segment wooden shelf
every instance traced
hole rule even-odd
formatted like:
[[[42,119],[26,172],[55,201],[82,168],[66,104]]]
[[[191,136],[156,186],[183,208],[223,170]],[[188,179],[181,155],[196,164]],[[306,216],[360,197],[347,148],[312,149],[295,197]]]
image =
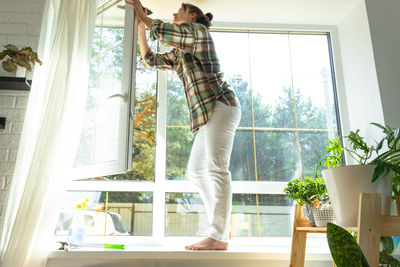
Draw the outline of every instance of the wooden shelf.
[[[296,227],[296,231],[300,232],[315,233],[326,233],[326,227],[315,227],[308,226],[304,227]],[[358,227],[344,227],[347,231],[354,232],[358,232]]]
[[[13,90],[24,91],[28,91],[30,90],[31,82],[30,80],[26,80],[26,78],[8,77],[4,77],[0,76],[0,90]]]
[[[326,227],[313,227],[309,226],[307,227],[296,227],[296,231],[300,232],[315,233],[326,233],[327,229]],[[345,229],[351,232],[358,232],[358,227],[345,227]]]
[[[346,230],[354,232],[358,232],[357,239],[358,243],[371,267],[379,267],[380,243],[380,236],[400,236],[400,216],[393,216],[381,215],[381,194],[361,193],[359,202],[358,219],[357,227],[345,227]],[[303,207],[296,205],[295,210],[290,263],[290,267],[304,267],[307,233],[326,233],[326,227],[310,227],[304,216]],[[336,266],[334,262],[332,266]]]

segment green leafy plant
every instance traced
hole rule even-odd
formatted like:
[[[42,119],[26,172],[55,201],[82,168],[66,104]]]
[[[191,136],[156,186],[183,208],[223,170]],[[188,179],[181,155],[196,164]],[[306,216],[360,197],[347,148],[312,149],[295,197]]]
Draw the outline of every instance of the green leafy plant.
[[[380,252],[380,263],[383,264],[388,264],[392,267],[399,267],[400,265],[400,261],[393,257],[395,250],[394,245],[393,238],[388,236],[385,236],[380,238],[381,244],[383,249]]]
[[[379,155],[377,159],[376,158],[376,163],[379,168],[375,176],[375,180],[379,177],[378,175],[382,174],[385,170],[388,171],[389,169],[393,171],[393,190],[394,196],[400,196],[400,129],[394,129],[388,125],[384,126],[380,124],[376,123],[371,123],[378,127],[382,130],[385,135],[380,141],[377,146],[376,151]],[[380,155],[379,152],[382,148],[385,142],[386,140],[388,150]]]
[[[328,168],[332,168],[340,166],[344,166],[343,159],[342,161],[342,157],[344,150],[344,149],[342,145],[340,137],[337,138],[339,139],[329,139],[329,144],[326,148],[325,152],[330,153],[320,160],[316,168],[316,172],[315,177],[318,177],[318,173],[319,169],[322,165],[324,165]]]
[[[32,71],[32,65],[37,61],[41,66],[42,62],[38,57],[37,53],[33,51],[31,47],[26,47],[19,49],[14,45],[11,44],[4,46],[6,49],[0,52],[0,60],[3,60],[2,65],[4,70],[8,72],[12,72],[17,70],[17,66],[25,67],[27,71]]]
[[[365,267],[369,265],[363,253],[356,240],[356,236],[352,236],[349,232],[337,225],[328,222],[327,229],[327,237],[330,250],[333,258],[337,267],[346,266],[344,267],[353,266],[358,266]],[[388,264],[392,267],[400,267],[400,261],[393,257],[395,248],[394,247],[394,243],[392,237],[385,236],[380,239],[382,249],[380,252],[380,264]]]
[[[344,137],[349,141],[349,148],[345,148],[341,143],[340,136],[337,140],[333,139],[330,139],[326,151],[330,154],[321,159],[318,163],[315,176],[317,177],[319,169],[323,164],[328,168],[332,168],[345,165],[342,160],[342,154],[345,149],[351,157],[355,159],[358,164],[363,165],[369,164],[370,165],[376,165],[372,178],[372,182],[376,181],[382,174],[389,173],[391,169],[394,173],[394,181],[396,194],[400,194],[400,129],[396,129],[376,123],[370,123],[382,129],[385,136],[380,140],[375,149],[374,145],[369,145],[365,142],[363,137],[359,133],[359,128],[355,131],[350,131],[349,135]],[[385,152],[379,153],[383,146],[386,140],[388,150]],[[371,161],[374,154],[375,156]]]
[[[349,232],[337,225],[328,222],[327,227],[327,235],[328,243],[332,257],[337,267],[357,267],[355,266],[364,267],[370,267],[361,249],[353,236]]]
[[[324,202],[327,201],[328,198],[326,186],[322,178],[306,177],[302,180],[298,178],[288,182],[286,187],[284,188],[284,192],[286,196],[292,199],[302,206],[306,204],[311,204],[316,200]]]

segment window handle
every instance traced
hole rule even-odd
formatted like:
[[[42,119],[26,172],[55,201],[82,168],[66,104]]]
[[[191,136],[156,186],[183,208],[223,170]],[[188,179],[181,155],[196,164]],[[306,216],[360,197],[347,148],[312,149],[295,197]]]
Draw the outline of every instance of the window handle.
[[[128,100],[128,95],[127,93],[121,94],[117,94],[119,93],[115,94],[114,94],[108,97],[107,99],[109,99],[117,97],[122,98],[126,103]]]

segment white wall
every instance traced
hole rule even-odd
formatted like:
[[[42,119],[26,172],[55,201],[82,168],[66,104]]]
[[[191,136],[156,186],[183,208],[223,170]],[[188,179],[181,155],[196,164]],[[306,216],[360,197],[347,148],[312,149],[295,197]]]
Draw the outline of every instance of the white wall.
[[[0,5],[0,45],[4,45],[10,43],[12,43],[18,46],[30,46],[36,50],[37,46],[43,12],[44,4],[45,0],[1,0]]]
[[[0,88],[0,117],[6,117],[6,129],[0,130],[0,237],[4,219],[5,210],[13,173],[25,112],[29,92],[4,90],[5,88]],[[45,0],[28,0],[20,1],[10,0],[0,0],[0,51],[3,50],[3,46],[10,43],[17,45],[20,48],[26,46],[31,46],[35,51],[37,48]],[[0,76],[1,76],[2,67],[0,67]]]
[[[340,45],[341,61],[341,69],[338,69],[343,76],[343,83],[338,85],[339,103],[341,111],[342,123],[344,134],[347,135],[350,130],[360,129],[361,135],[366,136],[367,140],[371,141],[380,137],[380,130],[376,127],[369,124],[372,122],[384,123],[382,106],[375,66],[367,16],[364,1],[360,1],[344,18],[337,26]]]
[[[8,196],[15,164],[24,117],[29,93],[26,91],[17,91],[1,90],[0,88],[0,117],[6,117],[6,129],[0,129],[0,237],[2,233],[2,228]]]
[[[385,122],[393,127],[400,127],[400,50],[400,18],[399,14],[400,8],[400,1],[396,0],[387,0],[383,1],[371,0],[365,0],[372,42],[381,98],[383,106],[383,110]]]

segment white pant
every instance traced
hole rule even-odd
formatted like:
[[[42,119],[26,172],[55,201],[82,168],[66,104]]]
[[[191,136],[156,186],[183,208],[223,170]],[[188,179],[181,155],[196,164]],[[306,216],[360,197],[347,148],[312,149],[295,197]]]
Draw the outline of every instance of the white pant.
[[[188,178],[199,188],[200,193],[208,218],[210,226],[206,234],[210,238],[224,242],[228,242],[229,237],[231,213],[232,202],[231,181],[231,175],[229,169],[229,165],[235,132],[240,120],[241,113],[239,107],[233,106],[229,106],[219,101],[216,101],[212,115],[208,122],[198,130],[192,148],[186,174]]]

